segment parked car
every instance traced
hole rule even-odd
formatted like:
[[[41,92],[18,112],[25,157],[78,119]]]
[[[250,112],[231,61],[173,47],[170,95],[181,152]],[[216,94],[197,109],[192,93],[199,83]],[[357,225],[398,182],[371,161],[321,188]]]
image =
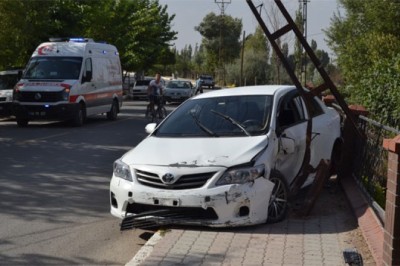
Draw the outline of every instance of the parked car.
[[[178,80],[173,80],[169,81],[165,88],[164,95],[164,99],[168,102],[182,102],[188,99],[194,95],[195,91],[195,89],[190,81],[184,80],[180,80],[176,79]]]
[[[132,91],[135,83],[136,81],[136,73],[132,72],[128,73],[124,73],[123,78],[123,95],[127,95],[128,96],[132,95]]]
[[[197,95],[184,102],[158,125],[153,123],[146,126],[147,137],[134,148],[115,161],[110,186],[110,194],[111,214],[123,219],[122,226],[128,226],[144,219],[155,224],[189,224],[216,227],[229,226],[242,226],[285,220],[288,208],[288,196],[294,183],[301,179],[303,161],[305,160],[307,169],[316,168],[322,159],[336,160],[341,142],[340,116],[333,108],[328,107],[317,97],[312,98],[310,115],[306,110],[305,103],[294,86],[253,86],[219,90]],[[312,120],[312,139],[307,153],[307,130]],[[310,174],[302,186],[309,185],[315,176],[315,172]]]
[[[21,78],[23,69],[22,68],[20,69],[15,69],[0,71],[0,116],[8,116],[12,115],[12,110],[13,90],[14,86],[16,85],[20,78]]]
[[[210,89],[214,89],[215,83],[213,77],[209,75],[200,75],[199,77],[201,81],[201,85],[202,87],[206,87]]]
[[[132,99],[136,99],[147,100],[148,96],[147,95],[147,89],[149,85],[150,81],[154,79],[154,77],[145,77],[142,79],[138,79],[135,83],[133,88],[131,97]],[[163,86],[165,86],[165,81],[162,77],[160,81],[162,82]]]
[[[134,99],[147,99],[147,89],[151,80],[154,78],[150,77],[147,77],[144,79],[140,79],[135,81],[132,91],[131,98]]]

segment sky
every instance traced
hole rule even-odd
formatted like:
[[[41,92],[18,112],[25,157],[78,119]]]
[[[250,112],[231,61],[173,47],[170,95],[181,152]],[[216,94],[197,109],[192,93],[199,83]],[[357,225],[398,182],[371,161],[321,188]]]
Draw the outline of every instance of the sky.
[[[242,19],[243,29],[247,35],[255,32],[258,23],[248,4],[245,0],[159,0],[159,4],[168,6],[167,11],[170,15],[175,13],[175,17],[172,23],[172,29],[178,32],[177,39],[174,46],[179,50],[190,44],[193,48],[197,44],[201,43],[201,34],[193,29],[198,26],[206,15],[212,12],[216,14],[220,14],[222,5],[215,2],[231,2],[224,5],[224,10],[225,14],[237,18]],[[333,15],[338,13],[338,7],[337,0],[308,0],[307,7],[307,40],[310,42],[313,38],[317,43],[318,49],[322,49],[329,53],[330,57],[334,57],[331,51],[324,40],[325,35],[322,30],[328,28]],[[256,6],[263,3],[261,15],[269,30],[272,32],[272,28],[267,24],[267,13],[271,6],[277,6],[273,0],[253,0],[252,3]],[[303,8],[303,0],[282,0],[282,2],[289,13],[294,17],[295,12],[299,7],[299,1]],[[291,46],[294,38],[286,35],[286,41]]]

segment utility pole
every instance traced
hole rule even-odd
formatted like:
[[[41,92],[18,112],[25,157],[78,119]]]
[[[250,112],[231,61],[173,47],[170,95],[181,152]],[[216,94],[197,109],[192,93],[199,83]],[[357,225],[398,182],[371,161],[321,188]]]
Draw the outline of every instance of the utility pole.
[[[243,86],[243,81],[242,83],[243,77],[243,66],[244,56],[245,42],[245,38],[246,34],[244,30],[243,32],[242,47],[241,53],[241,57],[240,72],[240,77],[239,86]]]
[[[222,85],[225,85],[225,77],[224,58],[223,36],[224,20],[225,10],[227,5],[231,3],[231,0],[214,0],[215,2],[219,7],[221,11],[220,16],[220,33],[219,52],[219,78],[220,84],[222,80]]]
[[[303,27],[304,32],[303,35],[305,40],[307,41],[307,3],[311,1],[309,0],[299,0],[300,5],[301,3],[303,4],[302,9]],[[304,86],[308,85],[307,84],[307,55],[305,51],[303,46],[302,51],[303,56],[302,61],[302,78],[304,81]]]

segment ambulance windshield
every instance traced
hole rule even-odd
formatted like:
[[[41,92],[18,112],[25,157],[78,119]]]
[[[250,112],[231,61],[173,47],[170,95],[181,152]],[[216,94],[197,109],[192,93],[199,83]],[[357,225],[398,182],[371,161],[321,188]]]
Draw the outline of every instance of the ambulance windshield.
[[[27,66],[25,74],[23,78],[28,79],[47,79],[45,80],[54,79],[58,80],[73,79],[79,79],[82,63],[82,57],[32,57]]]

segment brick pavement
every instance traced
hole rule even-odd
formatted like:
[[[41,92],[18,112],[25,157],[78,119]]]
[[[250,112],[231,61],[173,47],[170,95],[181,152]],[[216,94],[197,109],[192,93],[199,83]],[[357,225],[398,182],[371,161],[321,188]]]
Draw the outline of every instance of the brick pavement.
[[[131,266],[136,265],[150,266],[159,265],[165,266],[170,265],[311,265],[330,265],[334,266],[346,265],[343,254],[344,249],[356,249],[363,257],[364,265],[376,265],[361,235],[356,218],[353,214],[345,198],[342,190],[330,181],[331,185],[324,189],[312,211],[308,217],[300,217],[295,213],[301,209],[294,204],[287,220],[278,223],[236,228],[218,229],[199,227],[180,227],[171,229],[159,230],[136,255],[127,265]]]

